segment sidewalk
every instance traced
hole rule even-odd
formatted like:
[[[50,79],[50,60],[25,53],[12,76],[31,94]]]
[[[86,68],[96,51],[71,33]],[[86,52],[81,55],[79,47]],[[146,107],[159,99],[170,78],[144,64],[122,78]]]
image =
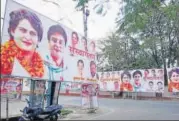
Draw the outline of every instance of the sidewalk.
[[[110,109],[105,108],[101,107],[94,112],[96,113],[88,113],[89,110],[87,109],[83,109],[79,106],[69,105],[63,105],[65,110],[69,110],[74,112],[73,113],[66,115],[68,116],[63,117],[62,116],[60,120],[75,120],[90,119],[95,117],[99,115],[102,115],[106,113],[110,112]],[[23,114],[19,111],[21,110],[27,105],[26,102],[22,101],[10,101],[9,106],[8,117],[10,118],[14,117],[18,117],[22,115]],[[1,119],[6,119],[6,103],[7,102],[3,101],[1,103]]]
[[[16,117],[21,115],[22,113],[19,111],[22,110],[27,104],[27,103],[23,101],[17,100],[19,101],[15,100],[12,100],[14,101],[9,101],[8,106],[9,104],[8,108],[9,106],[8,113],[8,117]],[[2,119],[6,118],[6,101],[1,101],[1,117]]]

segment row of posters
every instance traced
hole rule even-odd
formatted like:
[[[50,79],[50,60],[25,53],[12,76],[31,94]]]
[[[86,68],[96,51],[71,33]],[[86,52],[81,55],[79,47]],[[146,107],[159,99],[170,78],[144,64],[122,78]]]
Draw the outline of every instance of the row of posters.
[[[96,85],[97,90],[104,91],[116,91],[137,92],[164,92],[164,73],[163,69],[146,69],[144,70],[123,71],[107,72],[99,72],[99,79],[98,84],[100,85],[94,84],[95,85]],[[1,94],[4,94],[9,93],[14,94],[15,98],[19,99],[21,96],[22,91],[25,95],[26,91],[29,95],[31,84],[30,80],[26,79],[19,79],[11,78],[5,83],[1,82]],[[85,89],[85,85],[81,86],[83,85],[81,83],[67,82],[63,81],[65,82],[57,83],[56,86],[56,93],[54,94],[58,94],[59,88],[60,86],[60,92],[68,94],[75,93],[79,93],[84,87]],[[179,92],[179,67],[177,68],[171,68],[167,69],[168,83],[168,92]],[[35,93],[39,93],[41,94],[45,93],[47,88],[48,88],[48,83],[38,80],[40,81],[36,81],[35,85]]]
[[[144,70],[136,70],[122,71],[104,72],[98,72],[99,78],[100,89],[106,91],[117,91],[136,92],[164,92],[164,70],[162,69],[146,69]],[[171,92],[179,92],[179,68],[169,68],[168,70],[167,68],[168,82],[168,91]]]
[[[96,82],[96,54],[95,52],[96,48],[96,44],[94,40],[88,40],[76,32],[59,23],[52,20],[12,0],[7,0],[3,26],[2,36],[1,51],[1,75],[10,75],[24,77],[35,77],[41,79],[60,81],[85,82]],[[1,81],[7,81],[6,79]]]

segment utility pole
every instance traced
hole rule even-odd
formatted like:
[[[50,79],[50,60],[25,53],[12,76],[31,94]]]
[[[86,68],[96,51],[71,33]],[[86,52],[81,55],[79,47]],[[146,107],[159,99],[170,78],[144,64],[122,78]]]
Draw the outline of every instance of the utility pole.
[[[87,35],[88,27],[87,26],[88,22],[87,24],[88,20],[88,17],[90,13],[88,7],[88,2],[85,4],[83,4],[83,8],[82,9],[83,13],[83,17],[84,29],[84,35],[87,40],[88,37],[88,33]]]
[[[111,65],[112,67],[112,73],[113,71],[113,64]]]

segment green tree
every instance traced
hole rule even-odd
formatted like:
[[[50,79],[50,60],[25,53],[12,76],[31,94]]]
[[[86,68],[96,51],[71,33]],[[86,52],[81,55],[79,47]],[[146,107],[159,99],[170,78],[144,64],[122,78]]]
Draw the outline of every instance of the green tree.
[[[176,59],[179,65],[179,16],[179,0],[134,0],[136,1],[130,0],[123,0],[125,4],[124,5],[122,11],[122,19],[119,17],[121,13],[120,10],[116,21],[117,31],[109,36],[103,39],[100,44],[104,46],[101,48],[103,60],[104,63],[105,58],[108,62],[108,65],[113,64],[115,68],[114,69],[130,69],[153,68],[164,68],[165,72],[165,84],[167,84],[166,75],[166,68],[176,65]]]

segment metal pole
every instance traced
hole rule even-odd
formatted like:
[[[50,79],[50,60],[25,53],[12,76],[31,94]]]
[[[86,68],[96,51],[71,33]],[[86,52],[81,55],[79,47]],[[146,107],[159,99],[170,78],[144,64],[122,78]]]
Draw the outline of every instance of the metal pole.
[[[86,39],[87,37],[87,30],[86,27],[87,29],[86,24],[86,16],[85,12],[86,14],[85,10],[85,6],[84,4],[82,10],[83,14],[83,18],[84,30],[84,35]]]
[[[113,63],[112,65],[112,73],[113,71]]]
[[[60,92],[61,87],[61,83],[62,83],[60,80],[59,85],[57,98],[57,103],[58,105],[58,100]]]
[[[8,112],[9,106],[8,108],[9,104],[8,106],[9,101],[8,97],[8,93],[7,92],[6,99],[6,121],[10,120],[9,119]]]
[[[90,100],[89,98],[90,102],[90,112],[92,113],[94,111],[92,110],[94,106],[93,105],[93,97],[92,99],[93,95],[93,87],[94,89],[93,84],[90,84],[91,87],[89,88],[91,88],[89,94],[89,96]]]
[[[83,16],[84,30],[84,35],[86,39],[88,38],[87,31],[88,30],[87,23],[88,18],[89,14],[89,11],[88,6],[84,6],[86,5],[84,2],[82,10],[83,12]],[[86,3],[88,4],[88,0]]]

